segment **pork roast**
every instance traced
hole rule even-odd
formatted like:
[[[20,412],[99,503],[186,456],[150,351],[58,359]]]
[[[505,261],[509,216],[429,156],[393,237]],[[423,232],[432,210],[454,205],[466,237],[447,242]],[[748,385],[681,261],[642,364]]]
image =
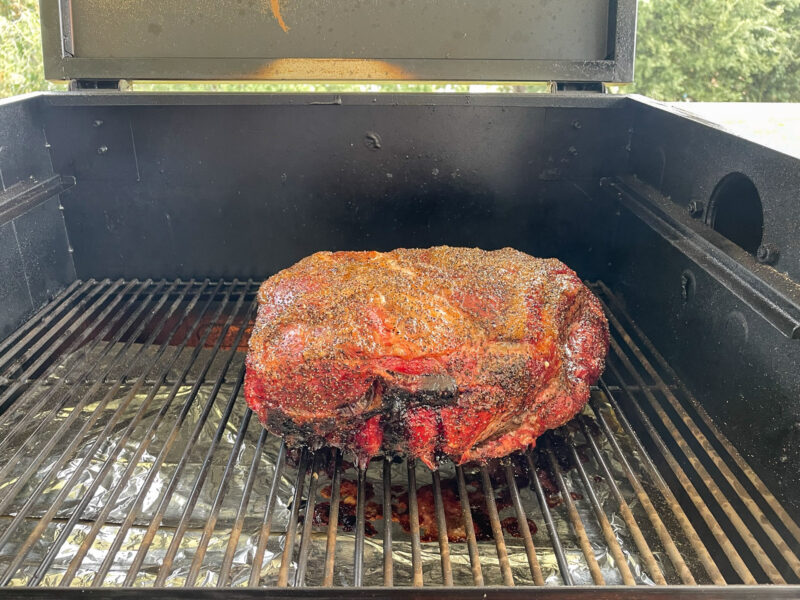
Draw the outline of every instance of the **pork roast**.
[[[466,248],[438,247],[427,249],[400,249],[389,252],[319,252],[268,279],[260,286],[258,315],[248,346],[245,398],[266,429],[285,438],[290,445],[331,445],[354,452],[361,465],[377,454],[407,453],[434,468],[439,457],[447,456],[457,463],[503,456],[531,445],[545,430],[562,425],[579,412],[589,398],[589,390],[603,369],[608,346],[608,325],[599,302],[571,269],[556,259],[539,259],[509,248],[493,251]]]

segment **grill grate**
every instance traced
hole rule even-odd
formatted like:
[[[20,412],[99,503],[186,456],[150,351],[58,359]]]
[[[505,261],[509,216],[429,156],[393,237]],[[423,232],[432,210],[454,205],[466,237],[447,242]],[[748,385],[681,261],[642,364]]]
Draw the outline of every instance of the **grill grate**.
[[[0,505],[0,584],[16,586],[357,586],[504,585],[797,583],[800,579],[800,529],[708,417],[670,367],[602,283],[592,286],[606,306],[613,334],[608,367],[586,410],[568,425],[543,437],[535,450],[478,468],[445,466],[433,473],[412,461],[375,458],[366,471],[358,471],[337,450],[291,451],[262,429],[243,402],[244,346],[254,313],[257,285],[252,281],[87,281],[73,284],[0,345]]]

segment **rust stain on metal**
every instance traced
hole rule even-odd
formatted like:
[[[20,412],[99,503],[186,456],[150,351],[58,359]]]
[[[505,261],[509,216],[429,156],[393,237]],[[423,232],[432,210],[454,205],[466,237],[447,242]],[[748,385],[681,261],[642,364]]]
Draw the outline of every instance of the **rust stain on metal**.
[[[281,14],[280,0],[270,0],[270,7],[273,15],[284,32],[288,33],[289,29],[283,18]]]
[[[392,63],[378,60],[360,59],[326,59],[287,58],[273,60],[253,74],[258,79],[291,79],[298,80],[323,79],[340,80],[344,79],[357,80],[392,80],[413,79],[413,74]]]

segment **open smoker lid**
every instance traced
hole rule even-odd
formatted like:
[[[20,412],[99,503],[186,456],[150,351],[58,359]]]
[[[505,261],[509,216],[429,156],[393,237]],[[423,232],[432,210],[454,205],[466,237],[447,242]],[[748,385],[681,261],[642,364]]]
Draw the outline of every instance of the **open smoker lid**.
[[[141,0],[120,2],[112,0],[41,0],[41,11],[45,74],[48,79],[289,80],[390,80],[628,82],[633,76],[636,0],[361,0]]]

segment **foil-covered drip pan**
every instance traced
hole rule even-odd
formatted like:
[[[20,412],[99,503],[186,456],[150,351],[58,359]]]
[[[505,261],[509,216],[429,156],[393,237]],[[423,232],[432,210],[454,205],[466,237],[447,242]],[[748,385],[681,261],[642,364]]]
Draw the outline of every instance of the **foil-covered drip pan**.
[[[164,585],[184,585],[223,480],[226,488],[216,511],[216,523],[202,550],[204,557],[194,585],[218,585],[219,572],[237,516],[243,523],[231,561],[229,586],[248,585],[281,440],[269,434],[254,459],[262,429],[255,417],[240,431],[247,409],[237,385],[227,380],[219,386],[205,382],[192,393],[192,385],[180,385],[172,395],[168,384],[154,395],[147,388],[126,401],[131,385],[124,383],[106,405],[87,404],[70,428],[73,432],[95,417],[70,459],[53,474],[53,467],[72,439],[68,436],[55,446],[0,517],[0,527],[5,527],[23,510],[37,486],[50,479],[0,552],[0,567],[7,564],[57,498],[65,482],[75,479],[72,487],[14,575],[11,585],[27,585],[60,537],[61,543],[40,584],[57,586],[89,533],[95,537],[69,584],[83,586],[101,583],[95,579],[117,537],[123,538],[101,585],[122,585],[144,540],[149,544],[132,584],[153,586],[179,526],[184,530]],[[276,584],[295,492],[299,452],[290,450],[280,480],[258,584]],[[382,458],[377,458],[366,473],[367,509],[363,585],[383,585],[383,499]],[[407,466],[404,460],[392,464],[392,551],[395,586],[412,584],[412,544],[408,519]],[[335,585],[353,585],[354,529],[356,469],[344,459],[339,533],[336,538]],[[559,568],[521,457],[514,457],[517,482],[533,534],[537,557],[546,585],[563,585]],[[521,585],[534,583],[499,463],[489,465],[514,582]],[[308,548],[307,586],[323,582],[332,466],[328,450],[321,450],[325,455],[316,494],[312,538]],[[623,583],[579,483],[564,454],[564,475],[607,584]],[[638,583],[653,583],[642,567],[636,549],[601,477],[586,461],[596,481],[595,492],[607,514],[617,540]],[[574,583],[581,584],[593,582],[556,490],[547,497]],[[473,516],[484,582],[501,584],[503,580],[486,510],[473,501]],[[441,585],[443,577],[437,536],[423,529],[420,554],[424,585]],[[473,580],[466,540],[452,538],[449,544],[454,583],[472,586]],[[431,472],[419,465],[416,470],[421,522],[434,522]],[[57,417],[46,423],[44,415],[30,415],[27,427],[43,440],[55,435],[73,408],[65,407]],[[454,465],[446,463],[439,468],[446,502],[458,501]],[[33,458],[38,446],[31,445],[0,490],[9,489],[26,470],[26,458]],[[597,441],[618,476],[622,471],[608,443],[598,433]],[[480,497],[477,467],[465,467],[468,486]],[[252,466],[256,467],[244,514],[237,514]],[[227,371],[228,378],[241,370],[242,353],[236,353]],[[107,435],[87,463],[87,453],[104,429]],[[81,515],[64,538],[64,527],[82,504]],[[186,507],[201,474],[204,480],[188,513]],[[551,475],[545,469],[538,474],[548,489],[554,489]],[[637,501],[630,487],[621,484],[634,511]],[[138,507],[132,523],[119,534],[134,505]],[[165,381],[181,376],[180,359]],[[294,554],[288,573],[292,582],[297,561]],[[163,513],[159,526],[147,532],[159,512]],[[165,454],[173,427],[183,417]],[[91,529],[101,515],[104,523],[95,532]],[[580,445],[581,433],[574,426],[575,443]],[[216,451],[207,456],[216,436]],[[72,384],[91,388],[91,381]],[[150,427],[161,412],[158,428]],[[56,385],[59,375],[55,373],[49,385]],[[116,423],[108,432],[107,424],[116,417]],[[568,443],[555,435],[556,445]],[[138,424],[128,430],[138,413]],[[203,350],[195,363],[211,350]]]

